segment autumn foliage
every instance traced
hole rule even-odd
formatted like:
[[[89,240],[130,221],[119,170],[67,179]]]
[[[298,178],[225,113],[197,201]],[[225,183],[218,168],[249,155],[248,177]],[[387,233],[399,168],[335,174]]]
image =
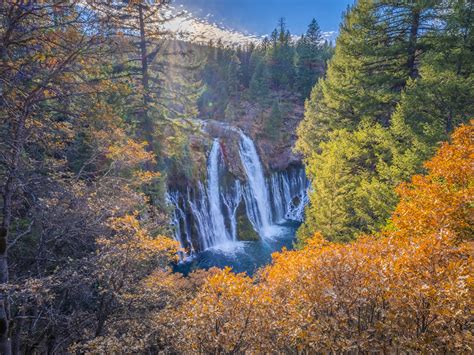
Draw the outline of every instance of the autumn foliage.
[[[411,184],[402,184],[398,189],[401,200],[393,216],[393,222],[397,226],[399,235],[438,233],[442,232],[449,233],[462,240],[473,239],[473,229],[472,204],[474,192],[473,179],[473,166],[474,150],[472,121],[470,126],[462,126],[453,133],[452,143],[444,143],[436,156],[425,164],[430,173],[426,176],[417,176],[413,177]]]
[[[262,108],[275,94],[278,98],[271,120],[278,127],[289,102],[283,89],[307,92],[332,50],[327,44],[319,48],[319,32],[315,21],[294,49],[283,22],[272,38],[250,52],[209,46],[209,61],[203,70],[204,86],[191,71],[179,78],[196,59],[199,47],[190,46],[192,55],[163,46],[168,38],[162,25],[174,18],[164,6],[170,1],[113,1],[103,0],[0,1],[0,353],[4,354],[313,353],[473,353],[473,316],[473,124],[460,126],[426,166],[427,173],[397,187],[399,202],[386,227],[385,223],[398,200],[391,188],[411,176],[434,145],[472,115],[472,6],[467,1],[439,2],[452,11],[434,8],[430,1],[411,6],[363,0],[341,28],[334,60],[308,101],[306,118],[300,129],[299,150],[313,157],[307,167],[316,188],[300,249],[273,254],[273,262],[252,277],[225,269],[199,270],[185,276],[170,268],[180,250],[173,238],[164,194],[168,184],[197,182],[205,169],[205,149],[193,145],[201,139],[181,116],[194,117],[198,105],[205,115],[233,118],[239,111],[233,101],[247,101],[247,89]],[[439,35],[423,27],[439,23],[447,23]],[[375,22],[377,12],[392,18],[382,25]],[[409,25],[423,36],[407,38]],[[272,140],[283,140],[278,134],[265,129]],[[300,72],[292,89],[292,71]],[[358,237],[384,227],[381,233]],[[345,245],[327,240],[349,241],[360,238]]]
[[[393,217],[394,230],[375,236],[365,236],[349,244],[329,243],[319,233],[310,239],[302,250],[288,251],[274,254],[274,263],[261,271],[253,280],[242,274],[237,275],[226,269],[210,276],[196,297],[175,311],[176,327],[172,341],[177,350],[211,353],[231,353],[239,351],[264,352],[344,352],[348,351],[413,352],[429,353],[436,352],[469,353],[473,344],[471,309],[473,305],[472,246],[467,239],[472,227],[469,210],[472,199],[472,136],[474,129],[471,125],[460,127],[453,135],[452,142],[443,144],[436,155],[426,166],[430,172],[425,176],[415,176],[411,183],[402,185],[398,190],[401,200]]]

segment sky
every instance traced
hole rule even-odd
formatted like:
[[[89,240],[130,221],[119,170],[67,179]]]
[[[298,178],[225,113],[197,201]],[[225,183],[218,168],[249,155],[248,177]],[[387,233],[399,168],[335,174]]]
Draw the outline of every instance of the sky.
[[[353,0],[175,0],[172,5],[177,7],[181,5],[195,16],[243,33],[260,36],[268,35],[276,26],[278,20],[281,16],[286,19],[287,26],[293,35],[299,35],[305,32],[312,18],[316,18],[323,32],[337,31],[341,20],[342,13]]]

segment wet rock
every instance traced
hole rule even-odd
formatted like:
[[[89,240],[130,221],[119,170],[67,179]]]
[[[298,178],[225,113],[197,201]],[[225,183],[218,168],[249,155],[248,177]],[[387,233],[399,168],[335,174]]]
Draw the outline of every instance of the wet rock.
[[[258,233],[254,229],[251,223],[246,214],[245,205],[242,200],[237,211],[237,232],[238,240],[243,241],[257,241],[260,239]]]

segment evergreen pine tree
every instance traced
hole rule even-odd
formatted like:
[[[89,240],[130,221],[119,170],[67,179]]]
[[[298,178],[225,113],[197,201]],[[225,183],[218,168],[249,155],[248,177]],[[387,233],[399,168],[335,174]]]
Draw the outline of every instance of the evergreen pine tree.
[[[429,26],[434,17],[435,6],[430,2],[411,3],[403,6],[384,2],[376,2],[369,0],[360,0],[356,5],[349,9],[341,26],[334,55],[329,63],[326,78],[320,82],[321,102],[317,103],[318,111],[314,113],[313,119],[326,120],[330,129],[346,128],[355,129],[358,123],[364,120],[375,122],[388,126],[390,117],[400,98],[402,90],[411,76],[415,75],[420,57],[426,47],[420,40],[422,29]]]
[[[225,79],[227,83],[227,91],[231,97],[235,97],[239,95],[240,91],[241,81],[242,76],[241,67],[241,63],[237,54],[233,54],[230,56],[230,60],[227,67],[227,74]]]
[[[291,43],[291,34],[286,28],[285,20],[282,17],[279,21],[278,28],[273,31],[271,36],[272,46],[267,51],[266,56],[272,83],[274,88],[278,90],[291,88],[294,80],[294,49]]]
[[[312,88],[317,80],[324,73],[324,58],[322,50],[322,39],[320,29],[315,19],[313,19],[308,28],[306,34],[301,36],[296,45],[297,59],[296,72],[297,70],[297,88],[301,94],[305,97],[309,96]]]
[[[253,75],[250,83],[249,92],[252,100],[257,101],[264,102],[268,96],[269,92],[269,78],[268,71],[264,62],[260,60],[256,67],[255,71]]]
[[[339,241],[346,241],[355,238],[358,234],[372,232],[384,226],[397,202],[393,187],[408,177],[402,172],[405,167],[410,168],[409,164],[400,166],[400,162],[405,162],[406,155],[403,146],[399,145],[395,136],[388,130],[379,125],[372,126],[367,124],[352,132],[345,130],[337,130],[332,133],[329,142],[320,144],[319,151],[314,152],[307,159],[307,172],[312,182],[312,190],[310,194],[311,206],[307,209],[305,225],[298,236],[303,239],[320,230],[327,239]]]
[[[299,233],[308,235],[318,230],[326,230],[329,238],[338,239],[338,233],[329,228],[334,222],[325,217],[334,188],[325,171],[338,162],[348,174],[342,186],[351,186],[350,196],[344,203],[347,207],[345,211],[339,211],[337,221],[341,229],[353,229],[352,238],[361,232],[371,232],[382,228],[396,203],[396,197],[392,192],[394,187],[422,169],[422,162],[432,154],[439,141],[445,139],[455,126],[467,121],[474,113],[472,98],[474,85],[471,77],[473,58],[469,49],[472,45],[472,3],[464,1],[391,3],[361,0],[347,13],[338,38],[335,54],[330,61],[326,78],[319,81],[306,104],[305,118],[298,129],[297,149],[305,154],[308,174],[312,180],[313,189],[310,206],[306,215],[307,221]]]
[[[265,122],[265,133],[271,138],[275,140],[279,139],[283,116],[281,110],[279,102],[275,100],[272,106],[271,111],[269,116]]]
[[[472,74],[474,67],[474,52],[468,49],[474,46],[473,3],[465,1],[454,1],[452,7],[445,9],[440,17],[444,26],[443,30],[430,33],[429,42],[430,50],[425,56],[419,68],[419,77],[409,81],[400,103],[392,119],[392,130],[411,138],[411,145],[416,145],[419,150],[420,162],[428,159],[433,153],[439,141],[447,139],[455,127],[470,120],[474,113],[474,81]]]

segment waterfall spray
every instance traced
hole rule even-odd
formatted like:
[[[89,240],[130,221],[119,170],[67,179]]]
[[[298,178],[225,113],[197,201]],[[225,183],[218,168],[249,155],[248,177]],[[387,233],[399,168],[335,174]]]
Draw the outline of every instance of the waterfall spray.
[[[250,138],[241,132],[240,133],[240,146],[239,152],[242,163],[247,176],[249,189],[246,190],[246,200],[247,204],[253,205],[251,208],[247,207],[247,210],[251,210],[255,211],[254,205],[258,213],[251,213],[253,218],[252,222],[261,236],[266,237],[271,233],[270,228],[272,224],[272,218],[270,202],[268,194],[268,190],[261,163],[254,144]]]
[[[215,139],[213,143],[208,162],[208,193],[210,212],[212,231],[211,241],[205,247],[207,248],[216,245],[224,244],[233,239],[226,229],[221,200],[219,174],[220,158],[220,144],[218,139]]]
[[[226,170],[224,163],[219,139],[214,139],[207,163],[207,184],[199,182],[192,194],[188,188],[187,194],[181,194],[177,191],[168,193],[168,201],[174,208],[172,219],[172,223],[175,227],[175,238],[182,246],[191,253],[217,247],[218,248],[232,249],[239,237],[238,222],[237,224],[239,207],[244,202],[246,216],[253,226],[255,230],[261,238],[272,237],[275,230],[274,226],[287,220],[302,221],[305,206],[308,201],[307,191],[309,183],[302,168],[293,168],[280,172],[275,172],[266,180],[263,169],[255,146],[252,140],[242,132],[238,131],[240,140],[239,153],[246,177],[246,182],[242,183],[236,179],[225,187],[221,176]]]

